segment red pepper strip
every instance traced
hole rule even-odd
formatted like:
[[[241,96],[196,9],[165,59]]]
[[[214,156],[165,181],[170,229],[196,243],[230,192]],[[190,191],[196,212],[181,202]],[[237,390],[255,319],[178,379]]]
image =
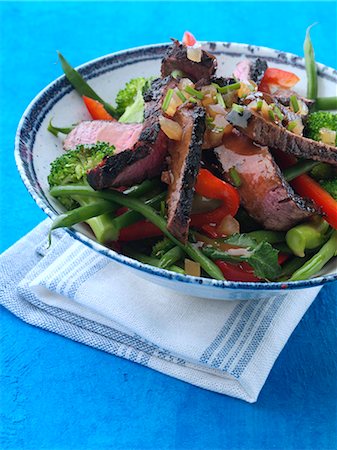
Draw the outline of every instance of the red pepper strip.
[[[104,120],[115,121],[115,119],[105,110],[103,105],[99,102],[98,101],[85,96],[82,96],[84,102],[90,115],[91,115],[92,119],[97,120]]]
[[[185,32],[182,39],[182,43],[187,46],[192,46],[197,42],[196,39],[193,34],[188,31],[185,31]]]
[[[220,260],[216,260],[215,263],[221,270],[226,280],[231,281],[255,282],[261,281],[261,279],[255,276],[252,268],[249,264],[244,262],[239,264],[234,264],[230,263]]]
[[[314,180],[307,175],[304,174],[297,177],[290,182],[296,192],[303,197],[311,199],[315,204],[325,214],[324,219],[335,229],[337,229],[337,201]],[[277,152],[277,158],[282,168],[286,168],[296,163],[296,159],[289,155],[279,152]]]
[[[289,259],[289,255],[286,253],[279,253],[278,258],[278,264],[281,265],[287,260]]]
[[[206,169],[200,169],[195,186],[195,191],[200,195],[207,198],[221,200],[223,201],[223,205],[216,209],[207,213],[193,214],[191,217],[191,225],[198,228],[208,224],[219,224],[224,217],[229,214],[233,217],[235,216],[238,210],[240,202],[239,192],[232,186],[224,181],[214,176],[211,172]]]
[[[303,174],[291,181],[291,185],[294,187],[295,191],[303,197],[311,198],[315,204],[323,211],[324,215],[324,219],[335,229],[337,229],[337,201],[314,180],[307,175]]]
[[[289,89],[293,87],[300,79],[298,76],[291,72],[285,71],[280,69],[272,68],[267,68],[261,81],[259,86],[259,90],[263,92],[270,93],[270,85],[273,85],[283,89]]]
[[[140,240],[148,238],[161,236],[163,234],[161,230],[152,223],[145,220],[143,220],[128,226],[120,230],[119,241],[129,241]]]

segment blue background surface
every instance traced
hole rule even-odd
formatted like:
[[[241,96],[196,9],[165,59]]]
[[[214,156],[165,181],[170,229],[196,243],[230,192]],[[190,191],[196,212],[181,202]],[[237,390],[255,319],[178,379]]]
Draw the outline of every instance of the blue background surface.
[[[127,448],[228,449],[335,449],[337,436],[336,301],[336,284],[325,287],[297,328],[276,363],[256,404],[252,405],[194,387],[137,365],[24,324],[2,308],[1,314],[1,428],[0,447],[6,449],[123,449]],[[317,60],[336,68],[336,2],[327,2],[189,3],[143,2],[105,3],[17,3],[0,3],[0,85],[1,187],[0,251],[6,249],[45,217],[27,193],[16,171],[13,155],[13,145],[16,126],[26,106],[43,87],[62,73],[54,51],[59,48],[74,65],[111,52],[134,46],[166,41],[172,36],[179,38],[185,29],[192,30],[199,39],[247,42],[301,54],[305,28],[313,22],[320,22],[312,31]]]

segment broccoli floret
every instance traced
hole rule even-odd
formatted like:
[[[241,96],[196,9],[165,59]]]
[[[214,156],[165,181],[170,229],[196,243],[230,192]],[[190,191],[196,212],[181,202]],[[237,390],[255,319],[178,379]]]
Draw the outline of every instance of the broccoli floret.
[[[87,171],[97,166],[105,157],[110,156],[114,153],[114,147],[104,142],[100,142],[94,145],[79,145],[73,150],[68,151],[51,163],[51,170],[48,179],[50,187],[73,185],[87,185]],[[85,220],[90,227],[95,235],[98,242],[105,243],[114,238],[116,234],[116,230],[113,221],[113,214],[108,212]],[[101,201],[94,198],[78,196],[58,197],[58,199],[69,211],[78,207],[92,206]]]
[[[113,155],[114,147],[109,144],[102,142],[100,142],[94,145],[79,145],[73,150],[69,150],[51,163],[51,170],[48,179],[50,187],[67,185],[72,184],[81,184],[86,183],[86,175],[87,171],[95,167],[107,156]],[[79,206],[79,200],[73,198],[63,197],[58,200],[68,209],[73,209]]]
[[[143,95],[147,90],[151,83],[153,78],[147,78],[149,79],[141,77],[130,80],[123,89],[118,92],[116,99],[117,109],[117,113],[120,117],[119,121],[126,123],[139,123],[143,121],[144,111],[144,102]]]
[[[322,128],[326,128],[330,130],[336,131],[337,136],[337,114],[325,111],[319,111],[313,113],[309,115],[307,121],[305,131],[306,136],[314,140],[319,141],[320,139],[320,131]],[[335,142],[337,145],[337,137]]]
[[[329,192],[332,197],[336,200],[337,200],[337,176],[336,178],[329,180],[323,181],[321,184],[324,189],[328,192]]]

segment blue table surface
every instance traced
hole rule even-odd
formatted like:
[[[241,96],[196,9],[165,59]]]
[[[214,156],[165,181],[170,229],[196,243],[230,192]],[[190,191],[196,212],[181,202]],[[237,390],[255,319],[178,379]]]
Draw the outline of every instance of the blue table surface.
[[[127,448],[228,449],[334,449],[337,441],[336,298],[337,289],[336,284],[325,287],[300,323],[278,359],[256,404],[251,404],[203,390],[137,365],[25,324],[2,308],[1,314],[1,423],[0,446],[4,449],[123,449]],[[292,2],[222,3],[106,2],[98,3],[0,2],[0,84],[1,188],[0,251],[4,250],[46,217],[28,194],[16,171],[13,155],[14,134],[20,117],[28,103],[43,87],[61,74],[55,51],[59,48],[75,66],[104,54],[134,46],[167,41],[170,36],[180,37],[185,29],[193,31],[200,39],[247,42],[301,54],[305,28],[313,22],[320,22],[312,31],[317,60],[336,68],[336,2]]]

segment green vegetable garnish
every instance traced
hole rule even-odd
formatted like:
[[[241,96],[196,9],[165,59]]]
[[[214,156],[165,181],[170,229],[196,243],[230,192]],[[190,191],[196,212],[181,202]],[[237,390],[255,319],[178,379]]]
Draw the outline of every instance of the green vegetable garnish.
[[[290,98],[290,103],[292,108],[295,114],[296,113],[299,111],[299,106],[298,101],[296,95],[291,95]]]
[[[187,93],[195,97],[200,100],[202,100],[204,96],[205,95],[201,92],[195,89],[188,85],[184,88],[184,89],[186,93]]]
[[[221,94],[219,93],[216,94],[217,103],[221,105],[222,107],[226,108],[225,102]]]
[[[241,186],[242,182],[238,172],[237,171],[235,167],[232,167],[229,171],[229,175],[230,175],[233,185],[238,188],[239,187]]]
[[[165,96],[162,106],[163,111],[164,111],[165,113],[168,108],[172,98],[174,92],[173,89],[168,89],[168,90]]]

